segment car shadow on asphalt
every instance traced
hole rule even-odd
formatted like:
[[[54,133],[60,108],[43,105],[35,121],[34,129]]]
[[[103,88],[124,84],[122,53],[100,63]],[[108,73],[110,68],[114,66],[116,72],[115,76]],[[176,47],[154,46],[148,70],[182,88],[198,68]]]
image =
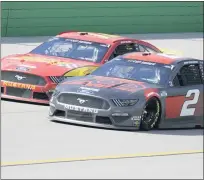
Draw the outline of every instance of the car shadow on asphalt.
[[[131,130],[115,129],[100,127],[96,127],[85,125],[73,124],[75,123],[62,122],[51,120],[51,122],[64,125],[68,125],[84,128],[88,128],[101,130],[114,131],[121,131],[125,133],[133,132],[143,134],[165,135],[188,136],[203,136],[204,134],[204,129],[202,128],[189,128],[165,129],[156,129],[149,131]]]
[[[10,100],[12,99],[7,99],[1,98],[1,102],[5,102],[3,101],[8,102],[12,102],[22,104],[36,105],[39,106],[49,106],[49,104],[38,103],[32,102],[23,101],[17,100],[12,100],[14,99]]]
[[[99,127],[95,127],[86,125],[82,125],[65,122],[51,121],[52,122],[60,124],[76,126],[83,128],[89,128],[101,130],[114,131],[121,131],[125,133],[132,132],[143,134],[147,134],[168,135],[172,135],[189,136],[203,136],[204,134],[204,129],[202,128],[189,128],[165,129],[156,129],[149,131],[130,130],[116,129],[107,128]],[[13,100],[1,98],[1,101],[9,102],[13,102],[23,104],[35,105],[40,106],[50,106],[47,104],[45,104],[30,102],[15,100]]]

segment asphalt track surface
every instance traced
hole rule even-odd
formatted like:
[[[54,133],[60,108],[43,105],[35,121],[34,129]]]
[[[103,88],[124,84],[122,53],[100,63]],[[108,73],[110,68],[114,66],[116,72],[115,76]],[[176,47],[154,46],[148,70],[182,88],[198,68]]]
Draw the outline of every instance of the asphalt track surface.
[[[157,179],[168,178],[203,179],[203,130],[196,130],[192,129],[184,130],[160,130],[149,132],[134,132],[109,130],[49,122],[47,118],[48,114],[48,107],[39,105],[30,104],[8,101],[1,101],[1,179],[11,178],[20,179],[43,178],[71,179],[81,178],[86,179],[111,178],[126,179],[149,178]],[[192,34],[141,35],[136,37],[149,41],[157,46],[170,50],[173,50],[183,55],[199,58],[203,58],[203,35],[198,33]],[[48,37],[36,37],[34,38],[2,38],[1,57],[15,53],[26,53]]]

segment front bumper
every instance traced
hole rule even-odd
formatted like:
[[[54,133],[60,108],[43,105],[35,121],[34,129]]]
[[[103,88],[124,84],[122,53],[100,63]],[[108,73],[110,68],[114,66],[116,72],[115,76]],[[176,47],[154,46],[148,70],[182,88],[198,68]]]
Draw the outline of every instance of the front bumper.
[[[49,119],[53,121],[62,122],[81,125],[97,127],[112,129],[138,130],[139,130],[140,126],[140,121],[142,112],[142,108],[139,107],[141,106],[127,107],[121,107],[111,106],[108,110],[102,109],[95,109],[87,107],[77,106],[59,103],[56,100],[54,104],[52,99],[50,103],[49,115]],[[68,105],[69,109],[66,109]]]
[[[61,117],[53,116],[49,116],[49,120],[59,122],[74,124],[78,125],[82,125],[91,127],[95,127],[109,129],[125,130],[139,130],[139,127],[133,126],[119,126],[113,125],[103,124],[92,122],[79,121],[71,119]]]
[[[49,104],[49,100],[51,96],[51,93],[48,92],[53,89],[54,89],[56,85],[52,84],[48,84],[45,86],[37,86],[26,84],[16,83],[5,81],[1,81],[1,98],[4,99],[8,99],[20,101],[30,102],[44,104]]]

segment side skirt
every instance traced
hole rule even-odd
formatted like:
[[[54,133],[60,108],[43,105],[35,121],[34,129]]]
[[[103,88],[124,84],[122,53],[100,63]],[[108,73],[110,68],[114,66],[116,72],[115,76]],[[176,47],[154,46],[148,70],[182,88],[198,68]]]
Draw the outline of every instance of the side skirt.
[[[160,123],[158,127],[159,128],[169,128],[167,129],[172,128],[194,128],[199,127],[203,128],[204,126],[204,121],[203,116],[194,116],[192,117],[181,117],[174,119],[165,119],[162,121]]]

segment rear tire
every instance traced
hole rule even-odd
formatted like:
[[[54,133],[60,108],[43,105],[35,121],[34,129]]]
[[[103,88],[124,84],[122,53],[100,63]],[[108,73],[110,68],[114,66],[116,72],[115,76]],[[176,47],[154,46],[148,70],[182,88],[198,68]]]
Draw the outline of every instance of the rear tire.
[[[160,116],[161,112],[161,109],[159,100],[155,97],[152,98],[146,102],[145,107],[144,105],[143,111],[141,116],[141,120],[140,129],[143,130],[147,131],[151,130],[155,128],[159,121]]]

